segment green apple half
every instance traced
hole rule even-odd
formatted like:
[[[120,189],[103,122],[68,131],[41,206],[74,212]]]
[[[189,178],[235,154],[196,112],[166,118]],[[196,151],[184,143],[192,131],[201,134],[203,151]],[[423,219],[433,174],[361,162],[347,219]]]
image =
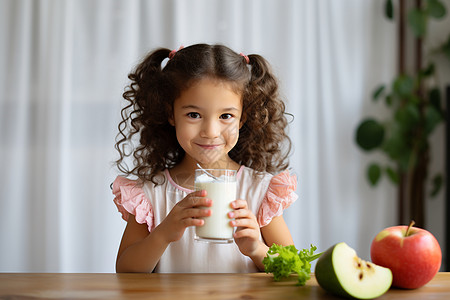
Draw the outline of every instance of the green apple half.
[[[392,283],[392,272],[388,269],[363,260],[358,257],[354,249],[350,248],[346,243],[342,242],[331,247],[325,252],[321,256],[316,264],[315,271],[315,275],[319,285],[330,293],[340,296],[361,299],[372,299],[380,296],[386,292],[390,287]]]

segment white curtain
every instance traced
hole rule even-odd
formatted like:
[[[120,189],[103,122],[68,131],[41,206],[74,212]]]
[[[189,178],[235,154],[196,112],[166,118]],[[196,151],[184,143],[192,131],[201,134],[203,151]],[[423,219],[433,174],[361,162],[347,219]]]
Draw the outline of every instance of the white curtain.
[[[358,122],[376,108],[369,101],[373,87],[395,76],[396,26],[383,18],[383,1],[271,0],[169,0],[0,0],[0,272],[114,272],[115,258],[125,224],[114,205],[109,185],[118,174],[111,163],[117,157],[113,147],[122,103],[121,95],[127,82],[127,74],[149,50],[162,46],[175,48],[201,42],[226,44],[238,52],[261,54],[270,61],[281,82],[282,93],[287,100],[287,108],[295,117],[289,128],[294,147],[291,163],[299,178],[299,200],[285,212],[285,216],[298,249],[308,247],[311,242],[323,250],[337,242],[345,241],[368,260],[370,241],[378,231],[387,226],[396,224],[395,188],[385,180],[375,190],[369,187],[364,177],[367,160],[381,157],[363,154],[355,145],[353,135]]]

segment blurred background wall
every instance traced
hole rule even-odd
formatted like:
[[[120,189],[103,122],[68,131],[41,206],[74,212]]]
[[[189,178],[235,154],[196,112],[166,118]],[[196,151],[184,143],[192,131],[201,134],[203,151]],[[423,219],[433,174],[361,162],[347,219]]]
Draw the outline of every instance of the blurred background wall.
[[[93,0],[0,0],[0,272],[114,272],[116,253],[125,224],[113,203],[109,185],[118,174],[111,162],[117,157],[113,148],[122,104],[121,94],[127,82],[127,74],[148,51],[161,46],[173,49],[201,42],[226,44],[237,52],[261,54],[268,59],[279,78],[288,111],[295,116],[288,129],[294,145],[291,164],[299,179],[298,189],[299,199],[284,214],[298,248],[307,248],[311,243],[324,250],[336,242],[345,241],[365,259],[370,259],[369,250],[372,239],[383,228],[397,224],[396,188],[384,178],[376,188],[370,188],[365,177],[367,162],[386,159],[378,153],[362,153],[354,141],[354,132],[360,120],[369,115],[382,116],[388,112],[370,101],[373,90],[378,84],[390,81],[396,74],[396,24],[384,18],[384,1],[270,0]],[[427,227],[445,247],[445,190],[436,197],[426,201]],[[444,172],[444,126],[440,125],[433,136],[432,170]],[[448,18],[440,23],[431,23],[429,44],[439,44],[450,23]]]

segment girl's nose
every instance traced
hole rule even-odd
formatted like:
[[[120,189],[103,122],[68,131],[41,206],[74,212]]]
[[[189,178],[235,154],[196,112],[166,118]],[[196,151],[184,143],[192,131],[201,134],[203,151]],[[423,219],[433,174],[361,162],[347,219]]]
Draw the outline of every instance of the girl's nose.
[[[215,138],[219,136],[220,134],[220,124],[218,124],[218,122],[213,121],[209,120],[211,121],[205,121],[202,126],[201,136],[207,138]]]

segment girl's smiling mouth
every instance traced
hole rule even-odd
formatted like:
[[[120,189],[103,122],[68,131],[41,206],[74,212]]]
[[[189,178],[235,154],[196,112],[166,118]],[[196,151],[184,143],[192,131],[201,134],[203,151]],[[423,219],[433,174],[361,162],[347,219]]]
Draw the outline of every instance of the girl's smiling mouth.
[[[204,149],[208,150],[212,150],[217,148],[221,146],[221,144],[202,144],[196,143],[196,145]]]

